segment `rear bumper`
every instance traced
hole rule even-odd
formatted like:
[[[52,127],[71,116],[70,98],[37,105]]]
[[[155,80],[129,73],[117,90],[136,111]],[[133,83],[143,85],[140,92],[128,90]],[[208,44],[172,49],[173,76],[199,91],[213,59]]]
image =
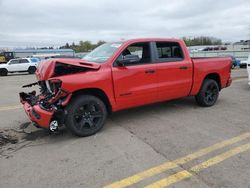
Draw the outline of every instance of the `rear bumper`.
[[[24,97],[23,93],[20,93],[20,101],[23,105],[23,107],[26,113],[30,120],[39,126],[43,128],[49,128],[49,125],[51,121],[54,114],[54,111],[47,111],[41,108],[41,106],[39,106],[39,103],[34,105],[31,105],[29,101],[26,97]],[[29,95],[28,93],[27,95]]]

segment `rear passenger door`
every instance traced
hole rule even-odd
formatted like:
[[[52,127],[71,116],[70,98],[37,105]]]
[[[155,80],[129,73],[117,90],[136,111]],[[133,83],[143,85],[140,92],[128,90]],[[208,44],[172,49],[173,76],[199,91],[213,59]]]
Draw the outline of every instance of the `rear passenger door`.
[[[158,100],[162,101],[163,100],[167,100],[186,96],[189,94],[192,84],[192,63],[188,59],[184,57],[184,54],[179,43],[177,42],[167,42],[155,42],[153,46],[155,50],[156,56],[155,62],[157,66],[156,70],[157,74],[158,89],[157,96]]]
[[[28,59],[21,59],[19,60],[20,64],[19,71],[27,71],[30,65],[30,63]]]

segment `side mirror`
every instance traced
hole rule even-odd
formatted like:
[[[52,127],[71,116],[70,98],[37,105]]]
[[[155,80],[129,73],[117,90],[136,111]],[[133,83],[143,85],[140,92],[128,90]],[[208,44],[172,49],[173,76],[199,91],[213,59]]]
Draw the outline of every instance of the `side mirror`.
[[[120,66],[125,66],[127,64],[138,62],[140,61],[140,59],[138,55],[126,55],[124,56],[123,57],[123,58],[119,60],[117,60],[117,65]]]

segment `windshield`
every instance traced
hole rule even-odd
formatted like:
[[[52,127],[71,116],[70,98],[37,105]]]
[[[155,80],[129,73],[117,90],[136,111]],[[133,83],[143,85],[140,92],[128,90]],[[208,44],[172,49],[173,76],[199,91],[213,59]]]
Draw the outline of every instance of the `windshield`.
[[[85,60],[98,63],[103,63],[114,54],[114,53],[122,44],[121,42],[118,42],[114,43],[106,43],[96,48],[92,51],[89,53],[84,57],[81,59]]]

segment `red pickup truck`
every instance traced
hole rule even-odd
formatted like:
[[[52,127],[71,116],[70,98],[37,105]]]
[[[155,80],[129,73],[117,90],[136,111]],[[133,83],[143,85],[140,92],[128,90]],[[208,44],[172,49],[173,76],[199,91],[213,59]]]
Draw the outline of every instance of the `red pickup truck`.
[[[36,74],[38,82],[24,86],[27,87],[38,84],[40,87],[40,92],[37,96],[35,91],[28,93],[20,93],[20,99],[28,116],[35,125],[55,131],[59,126],[66,125],[75,135],[82,136],[88,136],[96,133],[102,128],[108,114],[115,111],[148,104],[189,96],[195,96],[196,102],[201,106],[207,107],[215,104],[219,95],[219,91],[224,88],[230,86],[231,82],[231,58],[190,58],[188,50],[182,40],[172,39],[158,39],[150,38],[148,39],[136,39],[119,42],[106,43],[98,47],[87,55],[82,60],[76,59],[52,59],[41,63],[38,67]]]

